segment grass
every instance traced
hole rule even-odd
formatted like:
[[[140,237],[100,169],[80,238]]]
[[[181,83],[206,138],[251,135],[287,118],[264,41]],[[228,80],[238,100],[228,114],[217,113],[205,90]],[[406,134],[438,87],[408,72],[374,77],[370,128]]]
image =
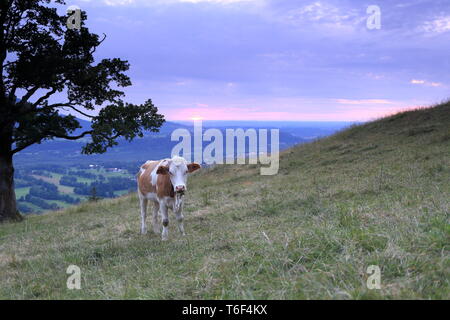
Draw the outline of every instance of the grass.
[[[449,299],[450,260],[449,255],[450,233],[449,221],[450,177],[450,103],[431,108],[402,113],[360,126],[355,126],[330,137],[282,152],[279,175],[273,176],[260,176],[258,166],[219,166],[191,175],[185,207],[187,237],[178,235],[175,218],[171,216],[169,241],[163,242],[154,234],[140,235],[138,201],[135,194],[116,199],[87,203],[61,211],[40,216],[29,216],[24,222],[0,225],[0,298],[9,299],[313,299]],[[66,268],[72,264],[78,265],[82,272],[82,290],[68,290]],[[381,270],[381,290],[369,290],[366,285],[368,265],[378,265]]]
[[[22,196],[26,196],[28,194],[31,187],[21,187],[23,188],[19,188],[15,189],[16,197],[18,199],[22,197]]]
[[[33,178],[42,180],[48,183],[50,183],[58,186],[59,184],[60,177],[56,177],[56,176],[52,174],[52,177],[43,176],[37,175],[32,175]]]
[[[63,175],[58,173],[51,172],[52,179],[46,182],[52,183],[58,187],[58,191],[63,194],[74,195],[74,187],[65,186],[60,184],[60,181]]]

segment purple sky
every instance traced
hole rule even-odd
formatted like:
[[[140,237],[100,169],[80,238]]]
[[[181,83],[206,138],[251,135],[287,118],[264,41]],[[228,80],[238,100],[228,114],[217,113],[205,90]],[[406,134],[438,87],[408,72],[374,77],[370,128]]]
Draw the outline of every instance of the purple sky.
[[[134,85],[126,89],[126,101],[139,103],[150,97],[168,120],[182,120],[198,117],[208,120],[352,120],[368,120],[399,110],[441,102],[450,97],[450,4],[448,0],[326,0],[320,1],[278,0],[80,0],[67,2],[67,6],[75,4],[88,13],[87,24],[94,33],[107,33],[107,38],[97,53],[97,58],[118,57],[129,60],[131,67],[129,74]],[[366,25],[368,15],[365,11],[369,5],[379,5],[381,12],[381,30],[369,30]]]

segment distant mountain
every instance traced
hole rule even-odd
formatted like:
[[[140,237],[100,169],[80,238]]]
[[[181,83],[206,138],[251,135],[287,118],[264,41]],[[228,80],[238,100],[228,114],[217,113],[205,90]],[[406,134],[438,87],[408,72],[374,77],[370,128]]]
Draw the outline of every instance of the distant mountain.
[[[82,147],[89,141],[89,137],[73,141],[61,139],[56,139],[33,145],[14,156],[16,165],[17,166],[25,165],[36,161],[50,163],[83,163],[99,161],[110,161],[145,160],[153,158],[158,158],[167,157],[176,142],[170,142],[170,133],[177,128],[190,128],[183,125],[170,122],[166,122],[160,129],[160,132],[146,132],[143,138],[137,138],[133,141],[129,142],[124,139],[118,139],[118,145],[108,150],[105,154],[85,155],[81,154]],[[89,121],[78,119],[82,127],[74,132],[74,135],[90,129],[91,126]]]
[[[81,154],[82,146],[91,139],[87,137],[76,141],[70,141],[62,139],[55,139],[31,146],[16,155],[15,160],[16,166],[26,165],[37,161],[48,163],[89,163],[99,161],[145,161],[149,159],[156,159],[169,157],[172,149],[178,142],[170,139],[173,131],[177,129],[186,129],[193,135],[193,122],[178,123],[169,121],[164,123],[159,132],[146,132],[143,138],[137,138],[130,142],[123,139],[118,140],[119,144],[108,150],[105,154],[87,155]],[[266,122],[237,122],[203,121],[204,129],[214,127],[220,129],[225,137],[225,128],[233,129],[240,128],[246,129],[251,128],[280,128],[280,149],[282,150],[307,141],[332,134],[349,123],[337,123],[331,126],[327,123],[294,123]],[[82,128],[77,130],[74,135],[90,129],[90,122],[79,119]],[[210,142],[204,142],[205,146]]]

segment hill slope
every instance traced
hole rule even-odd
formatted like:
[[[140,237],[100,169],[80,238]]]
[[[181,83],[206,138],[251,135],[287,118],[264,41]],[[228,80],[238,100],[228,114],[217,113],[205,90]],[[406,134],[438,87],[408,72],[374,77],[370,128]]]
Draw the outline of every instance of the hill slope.
[[[258,166],[220,166],[191,176],[185,209],[187,237],[178,235],[172,215],[169,242],[161,242],[156,234],[139,235],[139,216],[136,195],[95,203],[89,203],[57,213],[27,218],[25,222],[0,226],[0,298],[138,298],[153,299],[192,298],[331,299],[400,298],[449,299],[449,273],[450,125],[450,103],[432,108],[402,113],[360,126],[356,126],[328,138],[287,150],[281,155],[280,172],[277,176],[260,176]],[[71,264],[79,265],[82,272],[82,289],[70,291],[66,287],[66,268]],[[381,269],[381,290],[368,290],[366,286],[368,265],[378,265]]]

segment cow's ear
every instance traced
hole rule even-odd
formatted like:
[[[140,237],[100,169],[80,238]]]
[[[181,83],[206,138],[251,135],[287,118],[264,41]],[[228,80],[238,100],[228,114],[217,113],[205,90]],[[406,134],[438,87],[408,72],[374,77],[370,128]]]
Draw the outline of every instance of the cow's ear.
[[[159,174],[163,174],[163,175],[168,173],[169,171],[169,167],[167,166],[160,166],[157,170],[157,172],[155,173]]]
[[[201,168],[201,166],[199,164],[195,163],[191,163],[187,165],[188,169],[188,172],[191,173]]]

